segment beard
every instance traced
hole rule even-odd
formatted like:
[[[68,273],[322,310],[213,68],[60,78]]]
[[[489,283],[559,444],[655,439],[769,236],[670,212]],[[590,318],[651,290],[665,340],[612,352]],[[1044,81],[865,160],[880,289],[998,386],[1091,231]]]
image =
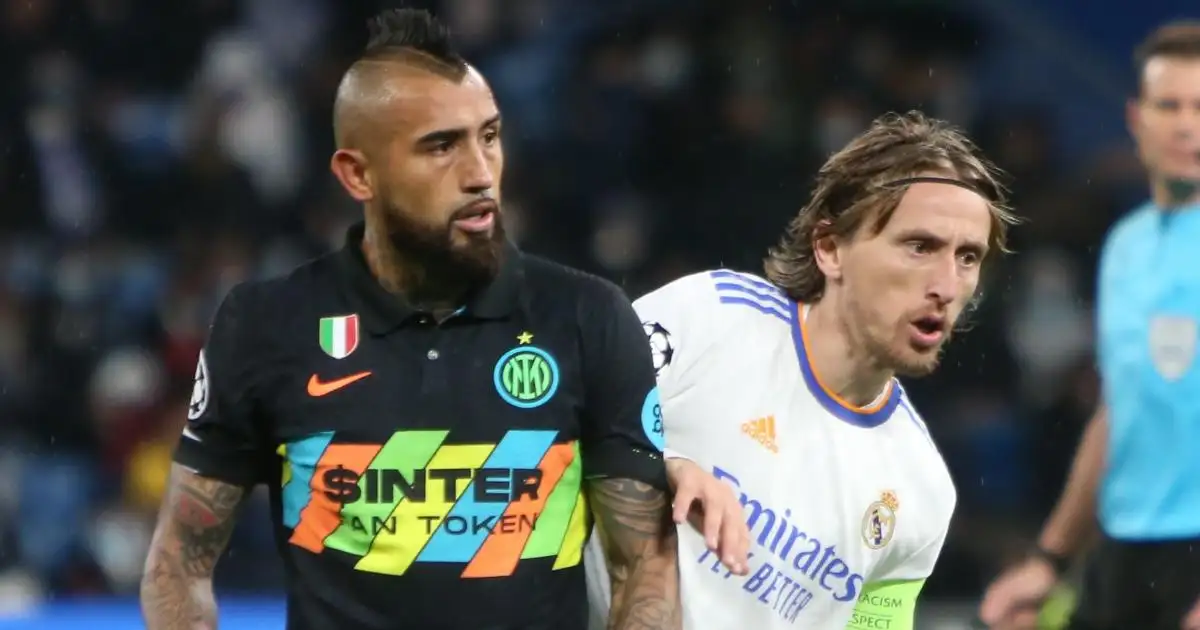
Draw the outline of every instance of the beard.
[[[414,220],[402,209],[389,205],[384,208],[381,217],[387,244],[396,263],[403,274],[403,284],[410,300],[417,303],[459,299],[464,295],[489,283],[498,273],[504,258],[506,237],[501,212],[495,211],[493,228],[490,234],[461,232],[458,236],[465,237],[456,242],[453,217],[441,226],[430,226]]]
[[[951,337],[951,331],[947,330],[940,344],[933,348],[918,348],[913,346],[905,325],[899,331],[893,326],[871,326],[866,324],[879,316],[872,316],[866,305],[853,300],[849,304],[851,312],[849,326],[859,331],[856,335],[852,333],[852,337],[857,336],[873,363],[902,377],[915,378],[926,377],[935,372],[940,363],[941,357]]]
[[[868,337],[867,346],[868,350],[878,363],[893,371],[897,376],[912,378],[926,377],[935,372],[938,366],[948,338],[941,343],[937,348],[926,350],[919,350],[911,347],[906,340],[899,342],[904,345],[898,346],[896,341],[877,339]]]

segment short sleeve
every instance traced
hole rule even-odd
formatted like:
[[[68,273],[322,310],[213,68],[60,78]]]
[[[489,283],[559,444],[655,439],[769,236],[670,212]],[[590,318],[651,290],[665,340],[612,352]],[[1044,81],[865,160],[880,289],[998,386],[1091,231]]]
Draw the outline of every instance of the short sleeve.
[[[870,576],[869,583],[878,583],[904,581],[924,580],[932,574],[945,542],[948,532],[948,525],[935,537],[931,537],[922,547],[911,553],[892,562],[888,562]]]
[[[685,393],[699,384],[703,371],[703,359],[719,326],[714,320],[720,315],[715,308],[717,302],[711,278],[706,272],[681,278],[637,299],[634,306],[650,349],[657,382],[660,408],[667,410]],[[676,414],[664,413],[662,419],[667,456],[687,457],[686,453],[678,453],[670,448],[671,436],[686,430],[685,419]]]
[[[866,630],[878,628],[888,628],[894,630],[913,630],[918,597],[926,580],[933,570],[945,541],[947,530],[943,529],[939,536],[932,539],[912,554],[891,566],[875,572],[864,586],[858,597],[851,619],[845,630]]]
[[[203,476],[246,487],[253,486],[259,478],[266,441],[256,417],[257,408],[252,393],[256,379],[254,363],[255,350],[254,317],[249,306],[247,285],[239,285],[228,294],[218,309],[211,325],[208,338],[198,358],[186,424],[174,454],[175,462]]]
[[[585,381],[585,404],[581,451],[584,473],[590,478],[605,477],[635,479],[666,489],[666,476],[661,452],[663,444],[661,414],[651,354],[640,322],[628,299],[617,286],[602,281],[600,288],[579,302],[583,356],[582,370]]]

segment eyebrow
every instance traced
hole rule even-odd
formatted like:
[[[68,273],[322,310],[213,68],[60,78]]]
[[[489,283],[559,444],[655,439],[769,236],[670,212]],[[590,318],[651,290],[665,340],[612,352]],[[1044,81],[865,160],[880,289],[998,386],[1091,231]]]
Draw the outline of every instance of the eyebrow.
[[[469,129],[463,127],[458,128],[438,130],[426,134],[420,137],[416,142],[418,145],[429,144],[438,144],[456,141],[469,133]],[[483,122],[479,128],[482,129],[500,124],[501,118],[501,114],[497,114]]]
[[[947,240],[936,235],[929,231],[922,228],[914,228],[902,232],[898,235],[901,241],[917,239],[929,241],[935,243],[939,246],[946,246],[950,244]],[[981,256],[986,255],[989,250],[989,246],[985,243],[972,240],[967,240],[958,248],[973,251]]]

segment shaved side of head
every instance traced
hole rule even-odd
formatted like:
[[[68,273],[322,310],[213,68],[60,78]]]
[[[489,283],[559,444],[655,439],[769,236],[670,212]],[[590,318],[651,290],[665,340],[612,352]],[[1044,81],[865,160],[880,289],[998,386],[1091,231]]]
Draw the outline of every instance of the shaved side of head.
[[[369,41],[362,57],[352,65],[343,77],[336,95],[333,124],[336,144],[339,149],[362,149],[379,139],[379,115],[385,105],[402,92],[405,80],[423,74],[431,74],[455,81],[461,81],[471,68],[454,49],[445,27],[427,12],[413,9],[392,9],[373,17],[369,22]]]

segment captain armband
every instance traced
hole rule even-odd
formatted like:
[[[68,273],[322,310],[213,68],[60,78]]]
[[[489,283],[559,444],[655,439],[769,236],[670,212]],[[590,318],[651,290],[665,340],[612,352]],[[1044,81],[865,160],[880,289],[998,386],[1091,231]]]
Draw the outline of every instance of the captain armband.
[[[867,584],[857,601],[852,617],[846,630],[913,630],[917,597],[926,580],[922,579],[880,582]]]

